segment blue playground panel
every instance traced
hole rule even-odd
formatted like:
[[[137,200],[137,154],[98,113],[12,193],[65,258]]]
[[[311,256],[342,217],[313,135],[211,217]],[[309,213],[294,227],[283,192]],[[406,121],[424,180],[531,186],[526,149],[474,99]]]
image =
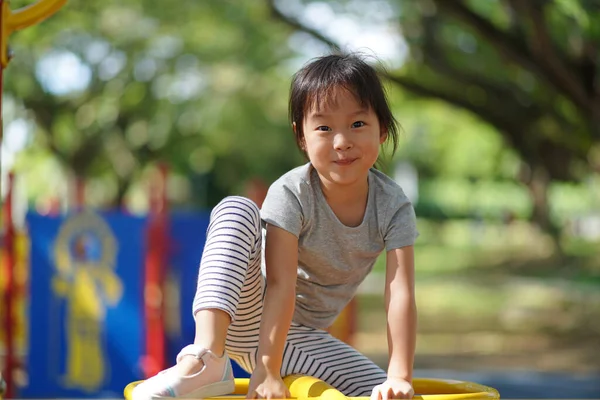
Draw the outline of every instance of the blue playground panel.
[[[145,347],[143,278],[146,249],[147,219],[114,212],[98,214],[87,214],[87,219],[71,216],[50,217],[29,213],[27,220],[31,243],[30,255],[31,275],[29,314],[30,327],[28,360],[29,385],[21,389],[17,396],[24,398],[72,398],[121,397],[123,389],[128,383],[143,378],[141,363]],[[166,363],[172,365],[179,350],[193,341],[195,330],[191,307],[196,287],[198,266],[202,253],[210,212],[175,212],[170,217],[167,286],[172,289],[166,292]],[[234,370],[236,377],[250,376],[235,363]]]
[[[120,394],[124,385],[141,376],[138,363],[143,351],[143,290],[142,270],[145,251],[145,219],[113,213],[91,218],[86,222],[67,225],[65,217],[51,217],[29,214],[27,220],[31,240],[30,261],[29,348],[27,361],[29,378],[29,385],[20,390],[19,397],[29,398],[68,397],[95,397],[99,395]]]

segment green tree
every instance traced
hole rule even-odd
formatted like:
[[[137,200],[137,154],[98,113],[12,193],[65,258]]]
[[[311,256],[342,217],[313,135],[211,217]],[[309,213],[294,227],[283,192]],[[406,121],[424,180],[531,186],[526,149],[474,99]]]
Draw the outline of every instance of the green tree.
[[[285,120],[278,117],[286,111],[285,93],[289,78],[279,63],[293,55],[286,45],[287,31],[273,23],[268,24],[268,9],[261,3],[212,0],[199,2],[168,2],[152,0],[71,0],[59,13],[42,24],[17,33],[10,40],[16,56],[5,72],[5,96],[22,106],[37,128],[29,152],[40,148],[49,149],[65,168],[81,180],[102,176],[114,183],[113,205],[120,204],[132,183],[138,180],[146,167],[160,161],[168,164],[173,172],[190,177],[197,206],[208,206],[235,190],[247,179],[258,176],[270,182],[280,172],[297,163],[299,157],[289,157],[293,139]],[[16,8],[28,5],[29,1],[13,1],[11,7]]]
[[[416,2],[399,0],[371,1],[334,0],[325,3],[337,14],[363,16],[372,8],[385,6],[390,12],[389,23],[399,27],[409,47],[409,54],[403,67],[382,71],[390,82],[421,98],[438,99],[472,113],[498,130],[507,145],[513,148],[522,161],[523,167],[518,177],[529,189],[533,204],[532,219],[542,228],[557,237],[559,230],[550,219],[548,199],[549,184],[553,181],[580,181],[591,173],[600,171],[600,36],[600,2],[592,0],[530,0],[463,1],[425,0]],[[302,18],[303,7],[319,1],[305,0],[301,6],[282,1],[268,0],[273,16],[294,30],[307,33],[336,50],[344,46]]]

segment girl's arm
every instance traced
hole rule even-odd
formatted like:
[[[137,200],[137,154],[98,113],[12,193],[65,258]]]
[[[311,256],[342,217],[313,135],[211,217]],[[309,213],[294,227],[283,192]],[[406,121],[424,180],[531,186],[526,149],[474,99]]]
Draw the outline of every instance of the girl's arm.
[[[387,318],[387,327],[389,356],[388,379],[403,379],[412,385],[414,356],[416,343],[416,335],[417,315],[414,285],[414,250],[413,245],[387,251],[385,299]]]
[[[298,254],[298,238],[285,230],[272,225],[267,225],[265,249],[266,275],[267,285],[260,328],[259,343],[257,361],[257,368],[268,375],[280,378],[280,372],[285,342],[293,316],[295,301]]]

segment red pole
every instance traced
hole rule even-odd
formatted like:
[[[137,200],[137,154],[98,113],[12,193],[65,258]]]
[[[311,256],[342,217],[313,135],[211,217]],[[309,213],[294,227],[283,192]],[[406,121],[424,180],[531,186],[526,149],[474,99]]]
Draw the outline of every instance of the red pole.
[[[3,82],[3,67],[0,62],[0,149],[2,145],[3,135],[3,130],[2,109],[2,104]],[[3,16],[2,18],[3,13],[1,12],[3,5],[3,0],[0,0],[0,52],[4,48],[3,44],[3,40],[7,40],[2,33],[3,21]],[[2,176],[1,161],[1,155],[0,158],[0,176]]]
[[[2,119],[2,93],[3,88],[2,84],[3,84],[2,80],[3,74],[3,68],[1,64],[0,65],[0,144],[1,146],[3,136],[3,132],[2,130],[3,126]],[[3,44],[3,40],[7,39],[8,38],[4,38],[4,36],[0,30],[0,52],[4,48]],[[2,17],[3,13],[0,11],[0,29],[2,29],[3,25],[3,21]],[[2,9],[3,4],[3,0],[0,0],[0,10],[3,10]],[[0,168],[0,172],[1,174],[1,170]]]
[[[77,211],[82,211],[84,207],[85,203],[85,181],[83,177],[81,176],[75,176],[75,207]]]
[[[5,262],[6,287],[4,293],[4,299],[5,311],[4,318],[6,355],[4,376],[6,381],[6,398],[14,398],[14,381],[13,379],[15,366],[14,351],[14,322],[13,313],[14,269],[15,258],[14,249],[14,239],[15,231],[12,214],[13,174],[10,174],[8,180],[8,189],[3,209]],[[3,66],[0,64],[0,148],[2,147],[3,135],[2,102],[3,82]],[[6,39],[0,31],[0,49],[4,49],[3,42]],[[0,12],[0,29],[3,27],[2,12]],[[3,7],[3,0],[0,0],[0,11]],[[1,163],[0,158],[0,176],[2,176]]]
[[[167,245],[167,207],[166,190],[167,170],[166,166],[160,165],[158,173],[158,179],[153,179],[150,185],[150,206],[148,232],[148,250],[146,260],[144,298],[145,296],[146,338],[146,358],[143,366],[146,377],[152,376],[165,368],[165,336],[163,318],[163,286],[165,269]]]
[[[14,175],[10,173],[8,179],[8,189],[3,209],[4,213],[3,218],[5,226],[4,244],[5,250],[5,263],[6,287],[4,293],[5,317],[3,322],[6,334],[5,342],[6,346],[5,378],[7,386],[6,398],[14,398],[14,374],[16,363],[14,352],[14,330],[15,326],[14,309],[14,305],[15,281],[14,276],[15,254],[15,231],[13,218],[12,220]]]
[[[9,254],[10,250],[10,242],[8,230],[9,225],[4,214],[3,219],[3,224],[7,227],[4,239],[4,247],[6,250],[6,265],[0,266],[2,269],[7,268],[7,286],[5,290],[3,302],[7,309],[5,313],[3,323],[5,327],[6,335],[6,362],[3,376],[6,376],[7,390],[6,394],[7,398],[12,396],[12,379],[11,360],[12,356],[11,345],[12,328],[9,321],[10,313],[10,297],[9,292],[12,278],[10,268],[10,258]],[[2,146],[3,132],[2,105],[3,81],[3,68],[0,63],[0,150]],[[3,0],[0,0],[0,52],[3,48],[3,36],[2,32],[3,22],[3,13],[1,12],[3,5]],[[2,177],[1,156],[0,157],[0,178]],[[8,207],[8,201],[9,197],[7,194],[7,199],[3,208]]]

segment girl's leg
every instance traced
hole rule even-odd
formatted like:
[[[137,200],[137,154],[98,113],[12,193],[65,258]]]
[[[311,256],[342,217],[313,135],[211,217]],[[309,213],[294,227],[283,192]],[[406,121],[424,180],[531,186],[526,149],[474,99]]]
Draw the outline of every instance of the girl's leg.
[[[263,308],[264,280],[262,275],[259,263],[255,268],[249,270],[237,311],[236,318],[229,327],[227,335],[226,348],[229,356],[239,364],[242,368],[250,373],[255,369],[259,337],[260,322]]]
[[[193,305],[193,311],[196,323],[196,332],[194,344],[183,349],[177,361],[177,365],[149,379],[134,389],[132,394],[134,400],[187,396],[202,397],[211,397],[229,393],[233,388],[233,377],[228,356],[224,351],[227,334],[231,322],[245,317],[240,314],[248,300],[248,295],[257,287],[262,292],[261,281],[254,278],[258,273],[260,278],[261,248],[261,229],[259,211],[256,205],[250,200],[240,197],[228,197],[218,204],[212,211],[200,267],[196,294]]]
[[[231,322],[234,328],[240,325],[247,331],[251,324],[259,324],[262,305],[261,246],[262,242],[260,217],[258,208],[251,200],[238,196],[226,198],[213,209],[207,233],[207,237],[201,261],[196,293],[193,304],[193,312],[196,322],[196,333],[194,343],[207,348],[218,354],[223,354]],[[248,312],[249,307],[253,312],[249,317]]]
[[[195,343],[209,346],[221,355],[224,345],[229,356],[248,372],[254,371],[264,289],[264,280],[261,271],[262,238],[259,211],[255,204],[247,199],[239,197],[230,197],[223,207],[216,207],[212,214],[209,229],[219,246],[210,245],[211,240],[207,237],[207,243],[203,255],[198,282],[198,286],[193,308],[196,316],[196,336]],[[204,318],[215,318],[221,323],[210,325],[217,329],[206,333]],[[232,233],[230,222],[232,215],[244,216]],[[252,235],[245,239],[237,236],[235,232],[252,230]],[[252,209],[246,209],[250,203]]]
[[[282,376],[293,374],[304,374],[313,376],[326,382],[340,391],[345,395],[350,397],[365,396],[370,396],[373,387],[384,382],[387,375],[383,370],[354,348],[335,338],[325,331],[304,326],[293,323],[288,334],[281,371]]]

